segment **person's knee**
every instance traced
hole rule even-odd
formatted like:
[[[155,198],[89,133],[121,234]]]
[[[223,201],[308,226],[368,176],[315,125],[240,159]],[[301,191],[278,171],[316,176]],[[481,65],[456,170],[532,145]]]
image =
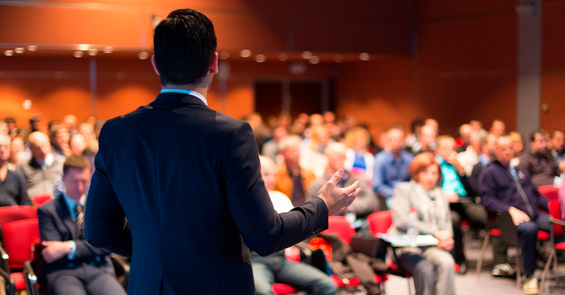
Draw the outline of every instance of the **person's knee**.
[[[531,221],[527,221],[520,224],[517,228],[518,233],[521,237],[528,238],[537,236],[538,228],[537,224],[536,223]]]
[[[453,256],[446,252],[445,255],[443,255],[439,256],[436,262],[436,266],[439,270],[446,271],[454,271],[454,267],[455,263]]]
[[[417,276],[427,277],[431,276],[434,272],[434,267],[432,263],[429,260],[425,259],[421,259],[414,267],[414,268],[412,272],[414,276],[419,275]]]

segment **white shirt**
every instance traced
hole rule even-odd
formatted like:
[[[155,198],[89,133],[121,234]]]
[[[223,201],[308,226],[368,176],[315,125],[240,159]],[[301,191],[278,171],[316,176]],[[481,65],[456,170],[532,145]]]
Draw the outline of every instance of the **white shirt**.
[[[287,212],[294,208],[289,198],[284,194],[282,192],[271,190],[272,191],[268,191],[270,197],[273,204],[275,210],[279,213]]]

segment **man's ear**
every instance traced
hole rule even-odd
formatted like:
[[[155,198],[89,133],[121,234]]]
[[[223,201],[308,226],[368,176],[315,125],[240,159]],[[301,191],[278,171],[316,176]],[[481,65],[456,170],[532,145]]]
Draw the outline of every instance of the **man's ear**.
[[[155,58],[154,54],[151,58],[151,62],[155,72],[156,72],[156,74],[160,76],[158,69],[156,65]]]
[[[215,52],[212,57],[210,67],[210,71],[209,69],[210,74],[214,75],[218,73],[218,54],[219,53]]]

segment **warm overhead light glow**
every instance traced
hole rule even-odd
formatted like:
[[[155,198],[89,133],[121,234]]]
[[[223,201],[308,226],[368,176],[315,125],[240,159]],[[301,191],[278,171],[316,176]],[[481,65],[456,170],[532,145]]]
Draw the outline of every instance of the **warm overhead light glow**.
[[[360,60],[366,61],[370,59],[370,55],[367,53],[361,53],[359,56]]]
[[[281,61],[286,61],[288,59],[288,55],[285,53],[281,53],[278,55],[278,59]]]
[[[19,47],[14,49],[15,53],[21,54],[24,53],[25,49],[23,47]]]
[[[88,52],[89,55],[92,56],[96,56],[98,52],[98,49],[92,48],[94,49],[89,49]]]
[[[317,56],[312,56],[309,60],[310,63],[313,64],[318,64],[320,62],[320,58]]]
[[[240,56],[245,58],[250,57],[252,53],[251,50],[245,49],[244,49],[240,51]]]
[[[256,62],[261,63],[265,62],[266,60],[266,56],[263,54],[258,54],[255,58]]]
[[[75,51],[73,54],[73,55],[75,58],[79,58],[83,57],[83,53],[84,55],[83,51]]]
[[[110,46],[106,46],[108,47],[104,47],[103,52],[107,54],[111,53],[113,52],[113,48]]]
[[[220,58],[223,59],[228,59],[229,57],[229,53],[226,51],[222,51],[220,54]]]
[[[13,56],[14,52],[13,50],[5,50],[4,53],[6,56]]]
[[[29,99],[27,99],[23,101],[22,106],[24,110],[30,110],[32,106],[32,101]]]
[[[79,44],[78,46],[78,50],[85,51],[87,51],[89,49],[89,45],[87,44]]]
[[[341,55],[335,55],[334,57],[334,61],[339,63],[343,61],[343,56]]]
[[[302,58],[305,59],[309,59],[313,56],[312,53],[313,52],[308,51],[304,51],[302,54]]]
[[[144,60],[148,58],[149,57],[149,53],[144,51],[145,52],[140,52],[138,55],[139,59]]]
[[[37,45],[28,45],[27,47],[28,51],[36,51],[37,49]]]

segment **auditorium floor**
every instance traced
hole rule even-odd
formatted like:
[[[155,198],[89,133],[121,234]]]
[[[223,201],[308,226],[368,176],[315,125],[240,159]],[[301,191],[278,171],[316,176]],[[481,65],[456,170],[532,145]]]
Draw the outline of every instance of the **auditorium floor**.
[[[479,255],[480,243],[477,241],[473,241],[466,245],[467,258],[469,262],[469,269],[466,275],[457,275],[455,283],[457,295],[510,295],[523,294],[522,289],[517,287],[515,278],[495,278],[490,275],[492,256],[492,251],[489,247],[485,256],[483,270],[478,278],[476,275],[475,268]],[[559,270],[560,278],[558,286],[550,271],[551,280],[546,285],[549,292],[543,292],[544,295],[552,295],[565,294],[565,263],[559,263]],[[398,295],[409,294],[407,280],[402,278],[391,276],[389,280],[386,284],[386,295]],[[542,269],[536,270],[536,275],[541,281]],[[515,252],[510,249],[508,255],[512,258]],[[412,294],[414,294],[414,288],[412,280],[411,285]]]

